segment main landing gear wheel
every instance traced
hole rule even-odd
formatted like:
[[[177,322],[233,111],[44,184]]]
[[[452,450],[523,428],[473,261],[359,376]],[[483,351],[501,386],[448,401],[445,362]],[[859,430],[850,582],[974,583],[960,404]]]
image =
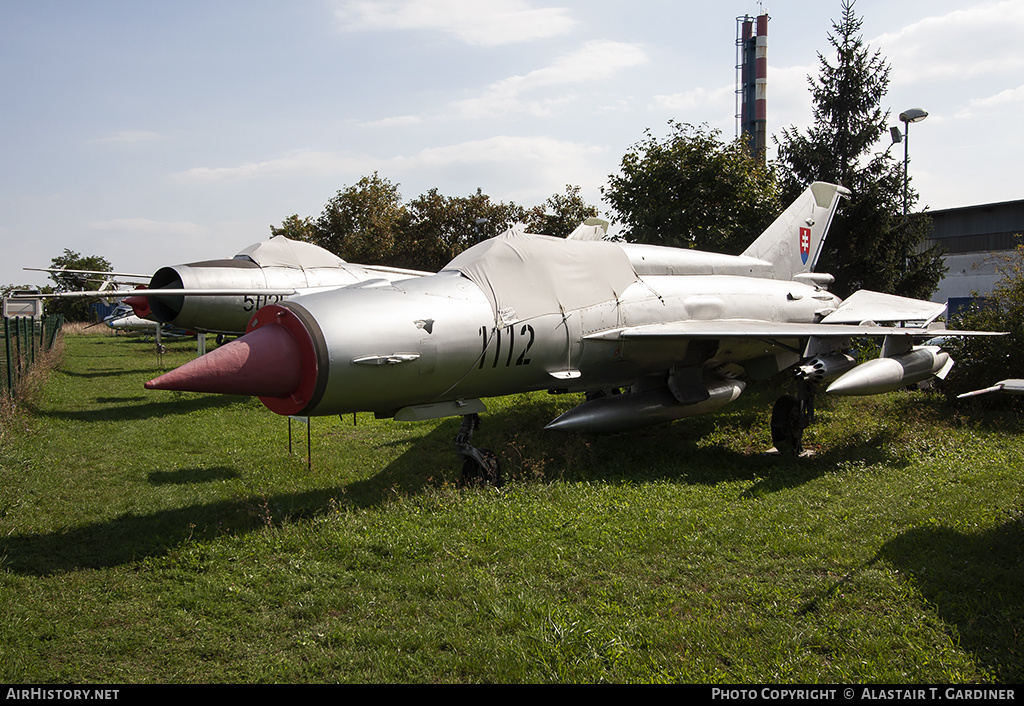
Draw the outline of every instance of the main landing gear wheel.
[[[463,461],[462,474],[460,484],[465,486],[478,485],[487,485],[500,488],[503,483],[499,459],[496,453],[489,449],[479,449],[471,445],[473,433],[481,425],[478,414],[465,415],[455,442],[456,450],[458,455]]]
[[[478,457],[466,458],[463,463],[461,482],[465,486],[480,485],[488,485],[494,487],[500,487],[502,483],[500,464],[497,454],[489,449],[477,449]]]
[[[794,395],[783,395],[776,401],[771,416],[771,429],[772,441],[777,451],[782,454],[800,455],[803,451],[802,442],[803,432],[807,425],[806,420],[801,408],[801,402]]]

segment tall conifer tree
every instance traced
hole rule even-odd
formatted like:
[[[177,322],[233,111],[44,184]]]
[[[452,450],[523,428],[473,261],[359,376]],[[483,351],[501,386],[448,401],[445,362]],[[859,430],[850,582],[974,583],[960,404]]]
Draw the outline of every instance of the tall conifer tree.
[[[903,162],[886,150],[879,152],[881,139],[889,137],[890,113],[880,107],[888,89],[890,66],[877,50],[872,53],[860,34],[863,21],[854,14],[854,0],[842,0],[842,16],[827,39],[835,50],[835,65],[819,53],[820,74],[817,79],[809,77],[815,123],[802,135],[795,127],[783,130],[775,140],[778,147],[778,175],[785,201],[793,199],[811,182],[821,180],[840,184],[852,190],[852,197],[842,205],[831,229],[817,269],[837,277],[833,290],[844,297],[861,288],[927,299],[934,292],[946,268],[938,247],[923,247],[932,224],[926,212],[914,212],[919,195],[911,188],[908,192],[907,211],[904,215]]]

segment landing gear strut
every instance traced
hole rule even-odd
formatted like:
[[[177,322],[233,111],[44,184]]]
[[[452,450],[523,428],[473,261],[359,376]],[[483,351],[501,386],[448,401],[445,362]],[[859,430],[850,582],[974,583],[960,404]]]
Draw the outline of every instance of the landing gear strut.
[[[782,454],[802,455],[804,451],[802,444],[803,433],[813,420],[814,414],[814,389],[811,383],[800,381],[797,395],[785,395],[779,398],[774,405],[771,417],[771,429],[772,441],[777,451]]]
[[[472,445],[473,432],[480,427],[479,414],[473,414],[463,416],[463,421],[458,434],[455,439],[456,452],[463,463],[461,485],[488,485],[499,488],[503,483],[498,455],[490,449],[478,449]]]

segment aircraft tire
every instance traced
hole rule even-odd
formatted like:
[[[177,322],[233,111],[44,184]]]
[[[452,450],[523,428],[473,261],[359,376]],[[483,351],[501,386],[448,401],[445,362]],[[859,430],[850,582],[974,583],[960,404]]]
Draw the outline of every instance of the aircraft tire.
[[[802,450],[802,438],[804,427],[802,420],[800,401],[794,395],[782,395],[776,402],[773,408],[770,425],[773,445],[781,453],[791,453],[798,456]]]
[[[475,458],[466,458],[463,463],[461,484],[466,486],[479,485],[499,487],[503,484],[499,458],[495,452],[489,449],[478,449],[484,461],[482,466]]]

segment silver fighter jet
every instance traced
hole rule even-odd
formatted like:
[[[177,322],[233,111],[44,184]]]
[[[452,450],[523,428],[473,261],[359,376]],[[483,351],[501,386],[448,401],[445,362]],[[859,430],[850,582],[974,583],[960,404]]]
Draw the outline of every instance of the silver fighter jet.
[[[134,292],[125,300],[139,316],[190,330],[222,334],[242,334],[255,312],[267,305],[279,303],[295,295],[330,290],[354,284],[384,283],[420,276],[430,273],[388,267],[352,264],[313,244],[291,240],[283,236],[277,236],[245,248],[231,259],[207,261],[161,268],[154,274],[145,290]]]
[[[133,290],[116,289],[33,296],[122,298],[140,318],[196,332],[235,335],[242,334],[254,313],[268,304],[276,304],[298,294],[325,291],[355,284],[375,283],[383,284],[431,273],[390,267],[352,264],[313,244],[291,240],[283,236],[277,236],[245,248],[232,258],[192,263],[160,268],[150,279],[147,286]],[[103,276],[109,274],[77,272]]]
[[[264,406],[281,415],[330,415],[366,411],[403,421],[461,415],[466,418],[456,444],[466,469],[495,479],[497,463],[470,443],[483,398],[533,390],[587,393],[587,401],[549,423],[548,429],[599,433],[620,431],[716,410],[741,395],[747,379],[765,379],[789,370],[797,377],[799,395],[781,397],[772,414],[775,446],[800,453],[802,432],[813,416],[813,393],[820,385],[837,394],[875,394],[946,374],[952,362],[941,348],[916,344],[937,335],[929,326],[944,310],[944,305],[863,291],[842,301],[825,289],[832,277],[812,271],[844,188],[816,182],[739,256],[664,247],[575,238],[561,239],[512,230],[464,251],[437,274],[387,283],[371,283],[304,295],[264,307],[250,319],[246,336],[145,384],[149,388],[260,396]],[[881,358],[858,365],[847,353],[851,338],[867,336],[883,340]]]

